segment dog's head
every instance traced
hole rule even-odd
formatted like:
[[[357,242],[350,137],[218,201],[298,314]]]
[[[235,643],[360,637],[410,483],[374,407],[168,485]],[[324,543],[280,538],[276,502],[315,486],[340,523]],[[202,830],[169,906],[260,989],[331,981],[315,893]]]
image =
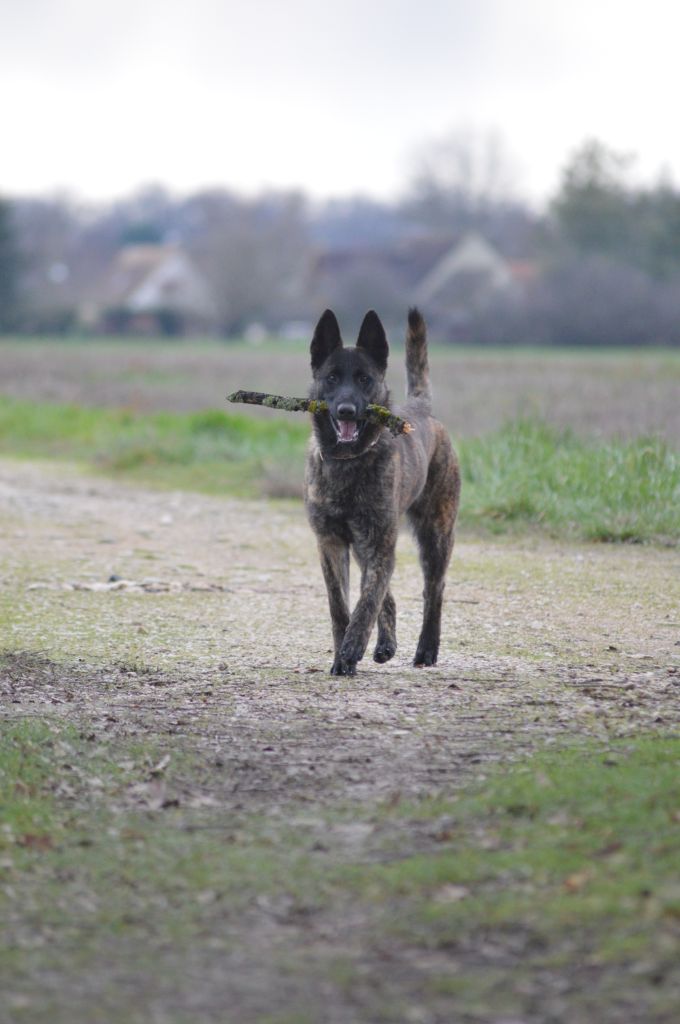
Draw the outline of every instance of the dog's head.
[[[319,321],[311,343],[311,364],[314,378],[309,397],[324,400],[328,405],[328,413],[314,416],[318,440],[324,453],[340,458],[349,458],[360,454],[378,439],[381,428],[365,419],[366,407],[370,404],[389,405],[389,392],[384,380],[389,350],[384,328],[377,314],[372,310],[367,313],[363,321],[355,348],[344,348],[337,320],[332,311],[326,310]]]

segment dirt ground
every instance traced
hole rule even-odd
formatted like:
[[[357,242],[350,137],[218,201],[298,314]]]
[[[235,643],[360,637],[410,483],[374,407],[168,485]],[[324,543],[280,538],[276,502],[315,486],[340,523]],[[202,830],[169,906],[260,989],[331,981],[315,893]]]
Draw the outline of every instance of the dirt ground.
[[[680,721],[680,551],[648,548],[558,544],[535,537],[492,539],[460,535],[450,570],[440,665],[417,671],[410,664],[420,623],[420,580],[414,548],[404,533],[393,590],[397,601],[399,651],[388,666],[363,661],[355,680],[330,678],[330,628],[316,550],[298,503],[236,501],[189,494],[145,491],[87,476],[71,467],[3,460],[0,464],[0,649],[14,654],[14,666],[0,678],[3,716],[49,716],[76,722],[107,736],[152,737],[189,751],[205,765],[199,780],[188,780],[180,798],[186,806],[206,802],[234,821],[246,808],[274,821],[293,812],[301,830],[320,843],[329,839],[323,806],[365,807],[385,800],[438,795],[482,777],[490,764],[520,759],[530,750],[587,736],[606,738],[675,727]],[[259,921],[248,920],[239,964],[233,960],[230,984],[206,962],[193,965],[202,976],[204,996],[244,1008],[228,1020],[268,1020],[282,995],[277,977],[267,978],[262,951],[305,934],[306,924],[263,912]],[[361,861],[380,854],[381,829],[348,820],[331,828],[336,856]],[[171,987],[150,1020],[211,1019],[206,1006]],[[402,823],[397,842],[405,853],[429,848],[433,838]],[[370,1019],[331,1000],[324,1020],[343,1022]],[[426,1023],[449,1020],[441,1007],[402,1018]],[[96,990],[96,978],[71,989],[75,1005]],[[344,937],[318,933],[314,940],[346,949]],[[397,971],[427,971],[427,964],[402,961]],[[555,1020],[538,1002],[533,1021]]]

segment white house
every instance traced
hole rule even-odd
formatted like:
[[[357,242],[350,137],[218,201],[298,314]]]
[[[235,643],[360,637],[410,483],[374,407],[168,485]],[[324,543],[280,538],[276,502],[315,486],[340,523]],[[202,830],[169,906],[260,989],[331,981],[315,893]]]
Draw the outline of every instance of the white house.
[[[494,292],[511,291],[515,285],[511,266],[497,250],[479,234],[471,232],[466,235],[442,256],[426,274],[417,287],[417,301],[424,305],[446,302],[447,295],[458,295],[462,287],[468,294],[468,298],[488,296]]]
[[[208,330],[214,326],[217,312],[216,305],[206,280],[185,251],[176,245],[137,244],[126,246],[119,251],[105,283],[101,314],[110,321],[113,316],[126,317],[138,327],[142,325],[152,329],[154,318],[160,322],[162,316],[174,317],[180,330]]]

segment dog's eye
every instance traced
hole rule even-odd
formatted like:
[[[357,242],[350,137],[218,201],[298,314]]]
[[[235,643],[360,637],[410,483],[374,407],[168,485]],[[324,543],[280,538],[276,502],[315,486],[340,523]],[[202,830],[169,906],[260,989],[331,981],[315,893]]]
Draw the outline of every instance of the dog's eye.
[[[370,385],[371,381],[370,377],[364,374],[359,376],[358,381],[361,386],[366,386]]]
[[[326,379],[328,381],[326,382],[332,385],[338,383],[338,375],[335,373],[329,373]]]

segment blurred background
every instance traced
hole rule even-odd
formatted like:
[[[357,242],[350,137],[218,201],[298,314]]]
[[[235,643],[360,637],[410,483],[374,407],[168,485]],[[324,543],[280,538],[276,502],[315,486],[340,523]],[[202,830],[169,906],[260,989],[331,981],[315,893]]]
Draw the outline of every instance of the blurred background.
[[[330,304],[353,331],[369,305],[400,330],[408,303],[422,304],[437,340],[477,345],[676,345],[680,343],[680,139],[674,128],[675,52],[680,15],[664,2],[544,4],[538,0],[428,0],[417,6],[402,0],[330,3],[217,0],[88,3],[83,0],[4,0],[0,38],[3,154],[0,163],[0,327],[4,332],[99,335],[306,337],[321,309]]]

